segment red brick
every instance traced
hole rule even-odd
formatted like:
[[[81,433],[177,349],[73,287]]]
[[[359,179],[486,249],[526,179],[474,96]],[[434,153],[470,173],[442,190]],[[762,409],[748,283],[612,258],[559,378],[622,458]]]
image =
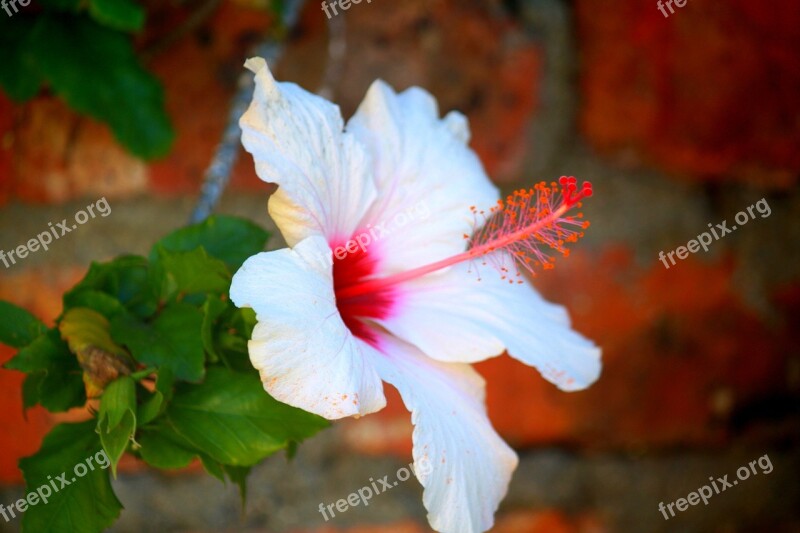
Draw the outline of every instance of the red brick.
[[[144,164],[119,146],[106,126],[86,117],[80,117],[56,97],[42,96],[16,108],[14,127],[9,144],[13,154],[12,190],[14,195],[24,201],[33,202],[62,203],[82,196],[117,198],[129,197],[145,190],[147,169]]]
[[[653,1],[623,0],[611,6],[600,0],[580,0],[576,3],[579,45],[582,58],[581,86],[583,106],[580,116],[581,127],[595,147],[607,153],[633,153],[672,172],[710,180],[730,179],[783,187],[796,182],[800,164],[796,142],[800,135],[800,103],[796,97],[800,89],[800,64],[795,57],[800,45],[800,11],[792,0],[781,0],[767,7],[745,0],[733,0],[723,3],[691,2],[665,20]]]
[[[14,138],[13,127],[13,103],[0,91],[0,206],[6,203],[10,198],[13,185],[12,177],[13,163],[13,142]]]
[[[556,510],[545,510],[541,511],[517,511],[506,514],[499,514],[496,518],[496,525],[491,531],[495,533],[570,533],[589,532],[588,528],[579,527],[576,521],[566,516],[561,512]]]
[[[240,7],[235,4],[224,2],[200,32],[188,35],[154,58],[152,68],[164,83],[166,94],[166,106],[177,132],[176,142],[171,152],[166,158],[151,165],[150,186],[154,192],[162,194],[199,194],[204,173],[211,161],[215,149],[221,138],[238,77],[243,70],[243,61],[251,44],[270,27],[271,19],[267,11]],[[233,188],[250,188],[262,183],[256,179],[251,159],[242,157],[246,161],[236,167],[232,182]],[[175,13],[169,9],[164,20],[156,19],[156,32],[160,26],[167,32],[175,22]]]
[[[408,0],[399,2],[355,6],[347,12],[347,40],[348,52],[335,98],[347,118],[354,112],[372,82],[380,77],[399,91],[415,84],[428,90],[438,99],[441,111],[459,110],[469,117],[473,134],[473,145],[492,176],[501,181],[510,181],[519,175],[522,158],[529,146],[526,128],[537,107],[541,69],[541,51],[496,2],[476,2]],[[319,87],[327,55],[323,14],[318,3],[309,3],[297,33],[299,37],[289,47],[286,58],[279,64],[279,77],[297,81],[305,88],[315,91]]]
[[[105,126],[75,114],[57,98],[42,96],[16,109],[12,135],[5,138],[3,147],[14,151],[11,184],[0,182],[0,202],[4,189],[10,188],[15,196],[29,202],[62,202],[81,196],[129,197],[149,190],[158,194],[197,194],[224,127],[243,59],[252,45],[273,23],[268,12],[224,2],[204,26],[185,36],[155,56],[148,66],[164,83],[167,109],[178,134],[172,151],[164,159],[148,165],[124,152]],[[492,175],[502,180],[512,179],[518,172],[526,149],[526,126],[537,105],[540,52],[513,22],[488,5],[466,5],[450,0],[431,6],[419,0],[400,5],[362,6],[348,15],[357,29],[348,36],[350,48],[371,52],[356,63],[348,63],[338,99],[349,116],[373,80],[382,76],[401,89],[414,84],[423,86],[439,97],[442,110],[459,109],[471,118],[474,146]],[[316,91],[327,57],[326,25],[318,5],[308,5],[297,38],[290,42],[288,55],[281,65],[287,79],[313,81],[304,85]],[[139,40],[148,45],[170,31],[186,16],[180,9],[164,8],[151,12],[147,34]],[[244,154],[233,170],[232,189],[265,190],[256,177],[251,158]],[[392,41],[391,51],[375,42]],[[10,117],[10,111],[3,109],[2,117]]]

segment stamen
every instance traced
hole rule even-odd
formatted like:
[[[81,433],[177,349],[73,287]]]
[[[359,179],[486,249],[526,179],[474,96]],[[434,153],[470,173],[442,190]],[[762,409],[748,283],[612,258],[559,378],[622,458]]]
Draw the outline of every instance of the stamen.
[[[517,190],[504,200],[500,200],[487,213],[471,205],[470,209],[476,219],[476,227],[480,217],[483,222],[479,228],[471,237],[464,235],[469,242],[468,249],[464,252],[430,264],[387,277],[363,281],[337,290],[337,298],[347,298],[365,294],[428,274],[464,261],[472,261],[487,256],[504,278],[513,284],[512,274],[519,278],[520,272],[510,273],[502,258],[491,253],[504,250],[515,259],[515,263],[534,274],[537,268],[548,269],[553,268],[552,249],[567,256],[569,252],[565,245],[583,236],[583,229],[589,228],[589,222],[582,220],[582,213],[565,216],[569,210],[582,207],[581,200],[593,196],[591,182],[584,182],[579,191],[576,178],[563,176],[559,179],[560,187],[554,182],[548,185],[542,182],[529,189]]]

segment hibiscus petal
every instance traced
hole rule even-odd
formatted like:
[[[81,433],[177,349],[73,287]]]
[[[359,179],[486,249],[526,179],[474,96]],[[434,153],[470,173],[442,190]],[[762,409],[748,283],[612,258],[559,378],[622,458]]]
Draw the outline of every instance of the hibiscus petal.
[[[360,227],[379,226],[387,232],[380,231],[381,272],[390,274],[439,260],[463,251],[465,246],[463,235],[471,233],[475,222],[469,206],[489,207],[499,199],[497,190],[487,177],[478,158],[466,144],[470,136],[466,118],[455,111],[440,119],[436,101],[429,93],[415,86],[397,95],[386,83],[375,81],[356,113],[346,127],[368,150],[371,156],[372,170],[379,195]]]
[[[331,250],[322,237],[311,237],[297,244],[294,248],[262,253],[248,259],[234,277],[230,292],[231,299],[238,307],[251,307],[256,311],[258,322],[248,346],[252,363],[259,371],[266,391],[280,401],[330,419],[367,414],[381,409],[386,405],[381,381],[373,365],[364,355],[364,342],[355,339],[342,320],[335,303],[330,262]]]
[[[507,491],[510,478],[518,463],[517,455],[496,433],[488,420],[484,404],[484,379],[468,365],[438,362],[427,357],[414,347],[388,335],[382,335],[372,357],[381,377],[398,389],[406,406],[412,412],[414,470],[424,489],[423,500],[431,527],[443,533],[469,533],[485,531],[492,527],[494,513]]]
[[[522,284],[510,283],[491,267],[460,264],[445,272],[437,273],[404,284],[392,315],[378,322],[397,336],[415,345],[431,357],[448,362],[476,362],[502,353],[505,348],[511,356],[538,369],[543,376],[563,390],[571,391],[586,388],[598,378],[601,368],[600,349],[571,328],[568,314],[563,307],[545,301],[526,279]],[[505,266],[512,268],[508,259]]]
[[[324,235],[329,242],[354,234],[359,222],[377,195],[371,175],[369,158],[362,146],[352,135],[343,132],[343,120],[337,106],[304,90],[294,83],[277,83],[263,59],[253,58],[244,65],[254,72],[256,85],[252,103],[240,121],[243,145],[254,157],[257,174],[262,180],[278,184],[280,189],[269,200],[269,212],[290,246],[311,235]]]

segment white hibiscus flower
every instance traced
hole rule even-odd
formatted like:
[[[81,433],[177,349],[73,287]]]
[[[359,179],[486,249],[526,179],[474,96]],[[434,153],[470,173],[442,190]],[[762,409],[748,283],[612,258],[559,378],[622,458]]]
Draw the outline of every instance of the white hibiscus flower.
[[[245,63],[256,75],[255,99],[241,120],[243,145],[253,156],[260,179],[280,185],[269,201],[269,212],[290,247],[250,257],[234,277],[230,296],[237,306],[254,308],[258,322],[248,346],[252,363],[259,371],[266,389],[275,399],[330,419],[369,414],[384,408],[383,380],[397,388],[413,417],[413,462],[432,466],[417,470],[431,527],[441,532],[468,533],[488,530],[519,459],[493,429],[486,415],[484,381],[469,364],[508,352],[566,391],[589,386],[600,375],[600,349],[571,329],[566,310],[543,300],[524,277],[516,277],[513,256],[522,256],[522,265],[550,266],[549,258],[536,245],[544,243],[561,250],[564,240],[574,240],[578,221],[563,214],[591,192],[587,183],[579,193],[573,179],[562,179],[564,197],[543,184],[502,201],[468,144],[469,132],[465,116],[454,112],[440,119],[435,98],[417,87],[398,94],[383,82],[374,82],[354,117],[345,125],[337,106],[290,83],[277,83],[262,58]],[[428,220],[405,218],[407,225],[389,233],[384,226],[421,202],[431,211]],[[478,210],[469,206],[493,207],[487,223],[475,234]],[[368,247],[353,244],[356,236],[368,233],[373,241]]]

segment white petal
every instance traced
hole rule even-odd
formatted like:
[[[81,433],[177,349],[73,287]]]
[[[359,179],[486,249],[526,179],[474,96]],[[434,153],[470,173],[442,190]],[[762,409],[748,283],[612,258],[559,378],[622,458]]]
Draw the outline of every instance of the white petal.
[[[254,157],[257,174],[262,180],[278,184],[280,189],[269,200],[269,211],[290,247],[309,235],[324,235],[329,242],[351,236],[376,196],[376,190],[371,175],[369,159],[362,146],[349,134],[343,132],[343,121],[338,107],[292,83],[277,83],[262,58],[247,60],[246,67],[255,72],[256,87],[252,103],[240,121],[243,145]]]
[[[511,356],[538,369],[544,377],[564,390],[571,391],[586,388],[598,378],[601,368],[600,349],[571,328],[568,314],[563,307],[545,301],[526,279],[523,284],[509,283],[493,267],[460,264],[445,272],[436,273],[405,284],[392,315],[378,322],[399,337],[414,344],[431,357],[449,362],[476,362],[500,354],[505,347]]]
[[[484,380],[469,365],[437,362],[427,357],[414,347],[387,335],[380,338],[378,351],[373,352],[375,364],[382,378],[398,389],[406,406],[412,412],[414,470],[424,489],[423,499],[431,526],[441,533],[473,533],[485,531],[492,527],[494,513],[506,493],[511,476],[518,463],[517,455],[496,433],[487,418],[484,403]]]
[[[490,207],[498,198],[498,192],[486,175],[478,158],[466,144],[469,138],[467,122],[463,115],[452,113],[440,120],[435,98],[420,88],[411,88],[398,95],[385,83],[378,81],[372,85],[357,112],[348,123],[347,129],[367,147],[372,159],[373,175],[380,195],[369,211],[361,227],[381,225],[389,233],[381,237],[382,272],[388,274],[429,263],[463,251],[465,246],[463,235],[471,233],[475,222],[469,206]]]
[[[373,365],[364,355],[364,343],[354,337],[343,322],[335,304],[330,263],[330,249],[322,237],[313,237],[300,242],[293,250],[287,249],[259,254],[248,259],[234,277],[230,292],[231,299],[238,307],[251,307],[256,311],[258,322],[248,346],[252,363],[258,369],[267,392],[280,401],[330,419],[367,414],[382,409],[385,405],[381,381]]]

